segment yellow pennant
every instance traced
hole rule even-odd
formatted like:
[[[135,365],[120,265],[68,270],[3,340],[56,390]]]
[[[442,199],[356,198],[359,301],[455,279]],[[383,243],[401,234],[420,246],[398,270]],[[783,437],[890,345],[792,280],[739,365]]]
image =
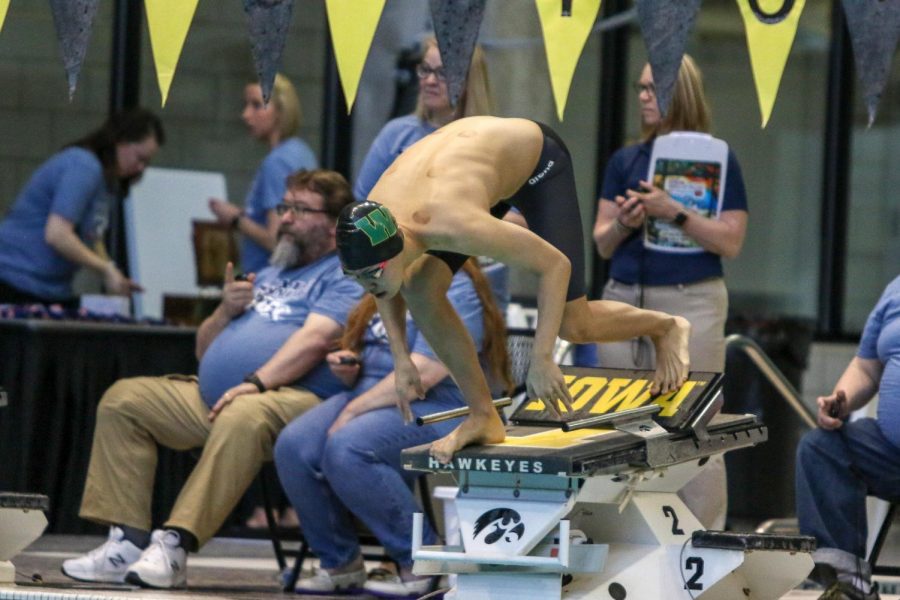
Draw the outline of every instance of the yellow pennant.
[[[3,26],[9,6],[11,0],[0,0],[0,31],[2,31]]]
[[[382,12],[385,4],[385,0],[326,0],[326,6],[332,43],[339,75],[347,106],[348,115],[352,108],[364,65]]]
[[[804,6],[806,0],[737,0],[744,21],[753,74],[762,118],[762,128],[766,127],[772,111],[782,76]]]
[[[559,120],[562,121],[567,99],[575,69],[600,8],[601,0],[575,0],[570,3],[571,7],[569,16],[563,16],[562,8],[565,3],[560,0],[535,0],[542,28],[552,88]]]
[[[168,94],[179,58],[194,14],[199,0],[145,0],[146,10],[152,50],[163,107],[166,103]]]

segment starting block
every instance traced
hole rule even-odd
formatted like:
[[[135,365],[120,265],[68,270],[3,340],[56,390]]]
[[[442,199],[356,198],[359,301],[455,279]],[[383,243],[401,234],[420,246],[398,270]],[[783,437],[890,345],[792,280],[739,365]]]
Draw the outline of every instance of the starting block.
[[[722,374],[694,372],[678,391],[653,397],[649,392],[653,371],[562,367],[575,409],[560,419],[546,409],[542,400],[525,400],[513,414],[504,443],[463,448],[446,466],[429,455],[427,444],[403,451],[405,469],[454,473],[459,487],[454,503],[460,521],[461,546],[422,546],[422,514],[415,514],[413,540],[414,571],[420,575],[456,574],[456,599],[475,600],[578,599],[647,600],[656,599],[755,600],[780,598],[804,579],[812,568],[813,538],[706,531],[676,493],[703,469],[711,456],[765,442],[768,429],[753,415],[720,415]]]
[[[15,571],[10,559],[15,556],[40,536],[48,524],[44,512],[49,509],[49,499],[44,495],[9,493],[0,493],[0,583],[6,583],[13,582],[15,578]]]

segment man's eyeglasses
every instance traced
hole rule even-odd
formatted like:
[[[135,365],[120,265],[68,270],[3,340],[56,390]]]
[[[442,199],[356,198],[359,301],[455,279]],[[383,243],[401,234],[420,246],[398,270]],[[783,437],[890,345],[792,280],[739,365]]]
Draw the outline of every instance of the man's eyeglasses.
[[[633,84],[633,88],[638,95],[645,92],[652,96],[656,95],[655,83],[645,84],[637,82]]]
[[[302,205],[294,204],[279,203],[275,207],[276,213],[279,217],[290,211],[294,217],[301,217],[311,213],[328,213],[328,211],[323,209],[314,209]]]
[[[416,73],[419,79],[425,80],[431,75],[435,75],[438,81],[446,81],[446,74],[443,67],[433,68],[423,63],[416,66]]]
[[[343,269],[344,274],[348,276],[360,279],[370,279],[375,280],[380,279],[387,265],[387,261],[383,261],[375,265],[361,269],[355,270],[351,270]]]

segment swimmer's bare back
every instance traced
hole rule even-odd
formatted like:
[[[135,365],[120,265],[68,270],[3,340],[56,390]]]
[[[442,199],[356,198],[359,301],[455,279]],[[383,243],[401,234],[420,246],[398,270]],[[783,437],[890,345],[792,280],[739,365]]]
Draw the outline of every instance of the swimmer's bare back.
[[[489,117],[471,117],[457,120],[432,133],[404,151],[387,170],[370,193],[368,199],[384,204],[390,209],[399,223],[420,222],[450,208],[456,212],[468,205],[487,211],[498,202],[513,195],[533,173],[543,145],[543,133],[537,124],[526,119]]]

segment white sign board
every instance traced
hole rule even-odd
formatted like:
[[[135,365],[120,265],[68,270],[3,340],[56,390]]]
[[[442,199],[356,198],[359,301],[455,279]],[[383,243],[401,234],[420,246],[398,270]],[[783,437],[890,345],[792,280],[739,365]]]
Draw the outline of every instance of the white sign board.
[[[225,176],[220,173],[157,168],[148,168],[139,182],[133,186],[125,203],[125,218],[129,264],[132,276],[146,291],[133,297],[135,318],[162,318],[163,294],[195,295],[199,294],[192,237],[192,220],[216,220],[208,206],[208,199],[214,197],[223,199],[227,198]]]

